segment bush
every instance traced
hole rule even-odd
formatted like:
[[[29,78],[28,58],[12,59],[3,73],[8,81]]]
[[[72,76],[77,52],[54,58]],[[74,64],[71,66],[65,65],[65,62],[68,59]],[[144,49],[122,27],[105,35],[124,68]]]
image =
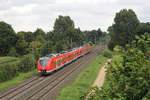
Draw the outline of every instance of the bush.
[[[19,62],[15,61],[15,62],[11,63],[1,64],[0,67],[1,71],[0,69],[0,82],[2,82],[10,79],[18,75],[18,71],[17,73],[18,69],[17,63]]]
[[[25,56],[19,60],[15,61],[17,60],[7,63],[9,62],[1,64],[0,65],[0,70],[1,68],[0,73],[0,82],[6,81],[10,79],[11,79],[16,76],[21,72],[27,72],[33,70],[35,67],[35,60],[31,54]]]
[[[150,96],[150,67],[149,69],[150,63],[150,48],[149,50],[150,44],[150,35],[147,33],[146,33],[140,37],[138,36],[136,36],[136,40],[135,40],[130,44],[126,45],[126,48],[123,53],[121,57],[122,57],[122,60],[118,62],[116,61],[112,61],[107,67],[107,79],[109,82],[108,81],[108,86],[97,91],[90,97],[99,98],[96,100],[149,100]],[[112,69],[110,70],[108,70],[108,69]]]
[[[9,51],[8,56],[10,56],[14,57],[18,56],[18,55],[15,48],[13,46]]]
[[[19,67],[19,72],[27,72],[33,70],[35,67],[35,63],[36,63],[34,58],[30,53],[29,55],[25,55],[20,61],[18,65]]]
[[[106,50],[103,52],[103,56],[108,58],[112,58],[112,54],[109,50]]]
[[[113,49],[113,51],[118,52],[120,52],[122,49],[122,47],[118,45],[116,45]]]
[[[114,44],[112,41],[109,41],[108,46],[109,50],[111,50],[112,51],[115,45]]]

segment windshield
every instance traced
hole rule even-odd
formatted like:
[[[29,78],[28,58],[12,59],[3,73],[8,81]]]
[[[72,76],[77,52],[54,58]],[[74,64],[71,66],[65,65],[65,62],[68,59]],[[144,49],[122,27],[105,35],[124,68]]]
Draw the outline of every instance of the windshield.
[[[48,63],[49,58],[47,57],[42,58],[40,59],[40,63],[42,67],[45,67]]]

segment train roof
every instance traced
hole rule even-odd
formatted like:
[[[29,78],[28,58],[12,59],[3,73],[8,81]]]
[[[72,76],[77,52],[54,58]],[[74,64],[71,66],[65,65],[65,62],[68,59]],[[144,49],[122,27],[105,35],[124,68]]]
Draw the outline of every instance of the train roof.
[[[57,56],[57,54],[50,54],[44,57],[38,58],[41,60],[49,59]]]
[[[50,54],[45,57],[47,57],[51,58],[57,56],[57,54]]]
[[[67,51],[61,51],[60,54],[63,54],[69,52]]]
[[[44,59],[49,58],[49,59],[60,55],[66,53],[70,52],[74,50],[77,50],[83,47],[84,46],[90,45],[89,44],[85,44],[82,46],[78,47],[64,51],[62,51],[59,53],[54,54],[50,54],[44,57],[39,58],[42,59]]]
[[[81,47],[75,47],[77,48],[73,48],[72,50],[76,50],[80,48]]]

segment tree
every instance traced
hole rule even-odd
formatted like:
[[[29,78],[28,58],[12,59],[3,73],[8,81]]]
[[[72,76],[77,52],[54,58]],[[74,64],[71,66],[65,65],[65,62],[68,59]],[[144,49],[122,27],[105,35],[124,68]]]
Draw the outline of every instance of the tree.
[[[21,31],[16,34],[22,34],[24,36],[24,40],[29,43],[33,41],[34,39],[33,33],[31,32],[27,32]]]
[[[65,35],[65,32],[66,34],[68,30],[69,32],[71,28],[71,30],[74,29],[74,23],[72,19],[68,16],[59,16],[56,20],[54,24],[54,35],[55,41],[62,40],[63,40],[63,39]],[[70,34],[72,34],[71,32]]]
[[[14,57],[18,56],[18,55],[15,48],[13,47],[11,48],[10,49],[8,55],[9,56],[13,56]]]
[[[46,42],[45,41],[45,40],[42,35],[38,35],[36,38],[36,41],[38,41],[42,43]]]
[[[24,39],[24,35],[22,34],[17,34],[17,39],[16,46],[16,50],[18,54],[23,55],[28,53],[27,48],[28,48],[28,44],[27,43]]]
[[[97,30],[85,31],[84,32],[85,36],[86,40],[85,38],[86,42],[91,42],[95,44],[96,42],[97,41],[98,41],[103,38],[104,38],[106,34],[107,33],[100,30],[102,29],[98,28]]]
[[[48,37],[52,39],[52,40],[55,45],[56,46],[61,46],[59,47],[55,47],[59,49],[55,49],[58,51],[65,49],[70,49],[72,48],[80,45],[83,44],[83,41],[85,37],[83,33],[81,32],[79,28],[77,30],[74,26],[74,23],[72,19],[68,16],[59,16],[56,20],[54,26],[54,30],[53,32],[49,32],[48,35]]]
[[[38,41],[34,41],[32,42],[31,42],[29,46],[28,51],[33,54],[35,59],[38,60],[39,58],[40,56],[41,58],[41,53],[42,43]]]
[[[42,29],[38,28],[37,29],[33,34],[34,38],[34,40],[37,40],[38,41],[39,36],[44,39],[45,39],[45,33]]]
[[[54,52],[53,47],[54,49],[54,46],[52,42],[53,41],[48,41],[46,42],[45,42],[41,49],[41,53],[43,57],[44,56],[53,52]]]
[[[16,40],[16,36],[15,32],[11,26],[11,25],[8,24],[2,21],[0,23],[0,56],[6,56],[8,53],[11,47],[15,46]]]
[[[102,35],[102,33],[100,29],[97,30],[87,31],[86,34],[87,41],[92,41],[90,42],[96,43],[96,41],[98,41]]]
[[[50,40],[54,41],[55,40],[54,36],[55,38],[55,33],[50,31],[49,33],[48,31],[45,37],[45,38],[48,42]]]
[[[56,42],[56,45],[54,47],[54,48],[56,52],[60,52],[64,49],[63,44],[65,44],[60,41]]]
[[[136,29],[135,33],[140,36],[141,35],[142,35],[146,32],[150,33],[150,23],[140,23]]]
[[[135,34],[135,30],[139,24],[140,23],[134,11],[130,9],[129,10],[125,9],[121,10],[120,12],[116,13],[115,20],[114,18],[114,23],[108,30],[110,34],[111,38],[111,39],[110,43],[114,45],[119,45],[125,47],[125,44],[130,43],[132,43],[130,42],[134,39],[136,32]],[[114,47],[113,45],[112,49]]]
[[[77,47],[83,45],[85,41],[85,34],[79,29],[81,28],[76,28],[78,29],[74,29],[74,31],[73,42],[75,42],[76,43],[74,47]]]
[[[102,32],[100,28],[97,30],[97,33],[99,38],[103,36],[103,34],[106,34]]]
[[[58,33],[59,34],[63,34],[69,27],[74,28],[74,23],[72,19],[68,16],[62,16],[60,15],[56,20],[54,24],[54,32]]]

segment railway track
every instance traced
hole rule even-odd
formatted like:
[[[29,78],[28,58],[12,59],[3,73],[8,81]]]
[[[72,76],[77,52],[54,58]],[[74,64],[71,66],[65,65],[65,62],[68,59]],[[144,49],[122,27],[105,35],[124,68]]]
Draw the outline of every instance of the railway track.
[[[0,100],[4,99],[2,100],[8,100],[12,98],[25,90],[31,87],[37,83],[43,80],[44,78],[45,77],[40,77],[36,76],[29,81],[25,83],[20,85],[20,86],[17,87],[12,89],[9,91],[5,93],[0,96]]]
[[[38,100],[45,96],[51,91],[55,88],[62,82],[70,75],[80,67],[84,64],[88,62],[85,61],[90,61],[98,54],[100,50],[105,49],[102,47],[98,47],[98,46],[92,50],[90,55],[86,55],[86,59],[85,57],[82,57],[76,61],[72,62],[74,63],[69,64],[69,66],[63,68],[63,70],[60,70],[47,77],[35,77],[30,81],[24,84],[22,84],[22,85],[11,90],[0,96],[0,100],[21,100],[19,99],[26,100]]]

